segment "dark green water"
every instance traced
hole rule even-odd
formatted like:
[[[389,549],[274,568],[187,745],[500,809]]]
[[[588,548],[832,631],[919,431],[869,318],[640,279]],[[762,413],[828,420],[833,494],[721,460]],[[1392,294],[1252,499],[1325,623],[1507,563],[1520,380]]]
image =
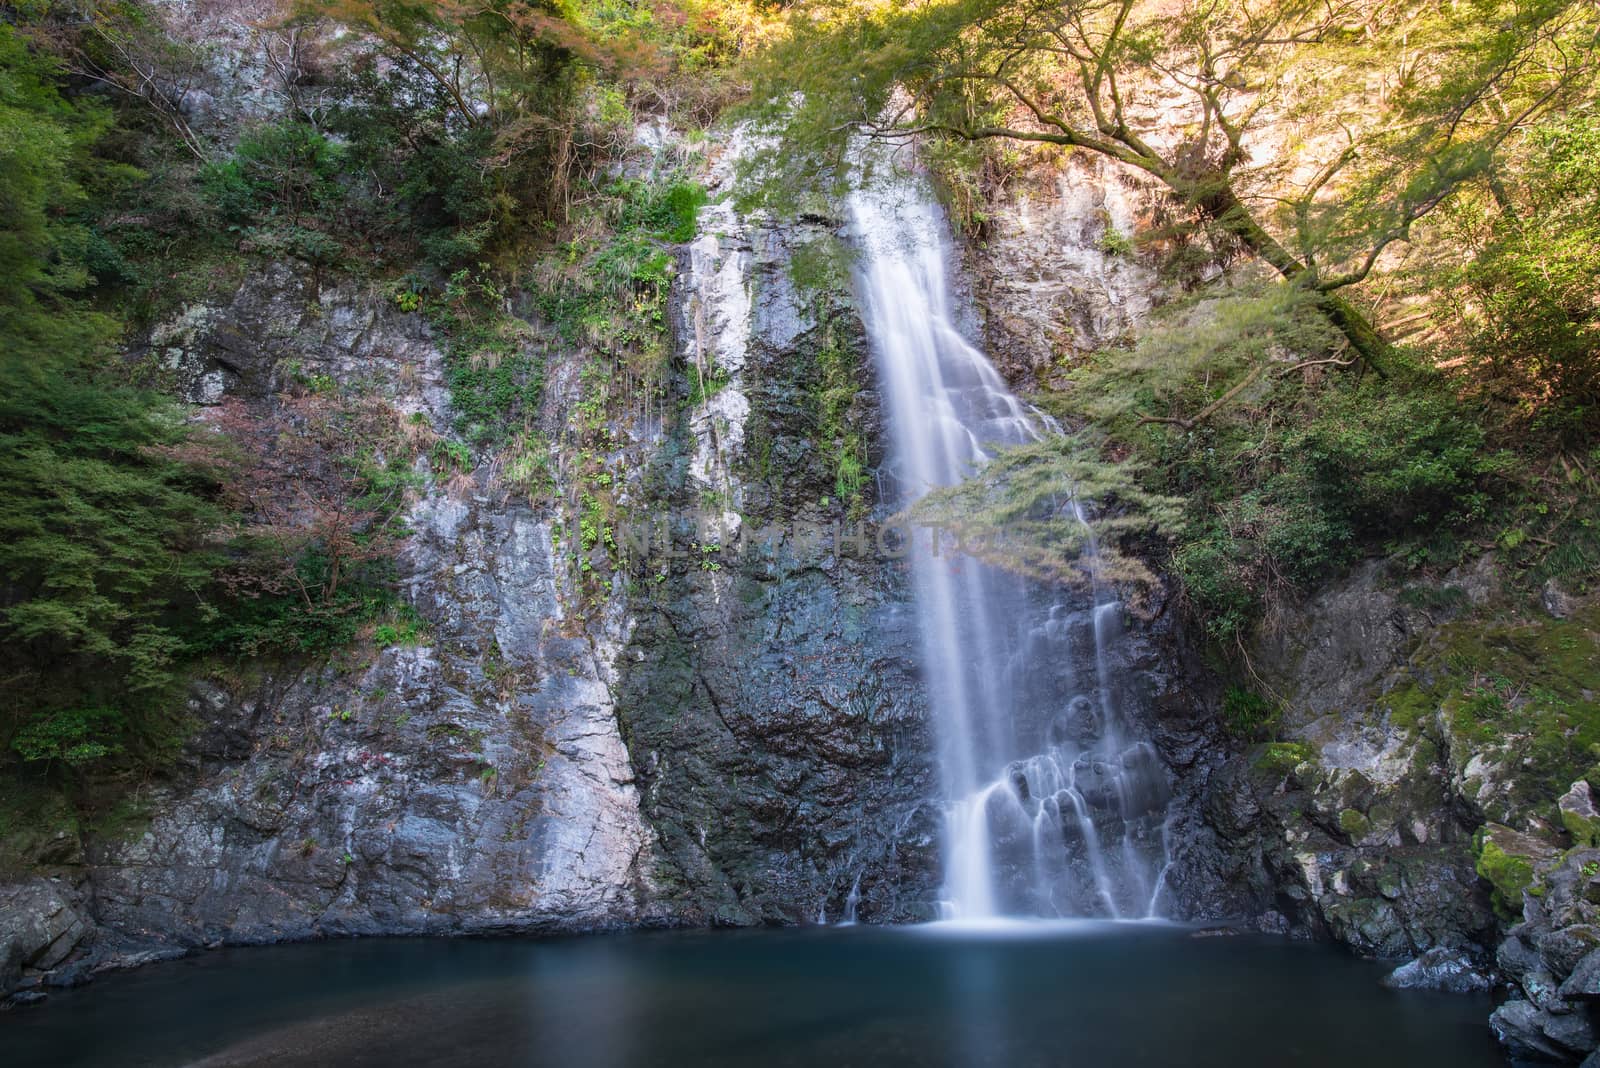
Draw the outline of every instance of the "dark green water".
[[[1200,937],[1182,929],[1146,926],[1083,925],[982,934],[934,928],[873,928],[641,933],[549,940],[379,940],[228,950],[105,978],[37,1007],[0,1015],[0,1063],[12,1068],[36,1065],[165,1065],[169,1064],[679,1066],[783,1065],[1208,1066],[1338,1066],[1342,1068],[1466,1068],[1504,1064],[1486,1028],[1489,999],[1389,990],[1378,985],[1383,969],[1323,948],[1252,937]]]

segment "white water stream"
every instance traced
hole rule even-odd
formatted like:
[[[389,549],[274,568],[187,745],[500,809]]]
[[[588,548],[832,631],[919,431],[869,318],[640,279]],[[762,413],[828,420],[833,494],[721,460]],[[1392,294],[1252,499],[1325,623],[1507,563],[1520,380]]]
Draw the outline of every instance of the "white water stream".
[[[1074,916],[1141,918],[1160,915],[1167,858],[1165,772],[1151,744],[1137,734],[1119,706],[1120,685],[1112,654],[1120,633],[1121,606],[1107,590],[1047,589],[963,556],[925,533],[914,540],[911,558],[929,696],[938,720],[940,770],[948,806],[942,910],[947,920]],[[849,200],[864,320],[877,364],[891,437],[891,469],[905,503],[971,475],[1000,447],[1022,444],[1059,431],[1050,420],[1015,397],[997,371],[960,331],[947,269],[951,261],[946,222],[924,178],[881,160]],[[1071,498],[1060,502],[1063,517],[1084,522],[1082,505]]]

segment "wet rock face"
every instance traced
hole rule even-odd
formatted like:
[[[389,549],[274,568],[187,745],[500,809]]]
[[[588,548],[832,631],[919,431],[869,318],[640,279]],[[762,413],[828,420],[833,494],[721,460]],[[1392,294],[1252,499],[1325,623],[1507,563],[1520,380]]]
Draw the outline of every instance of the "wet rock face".
[[[647,912],[652,835],[640,815],[633,771],[616,725],[611,667],[630,623],[618,600],[589,622],[570,618],[567,576],[552,547],[549,521],[497,489],[483,471],[448,488],[429,483],[406,517],[412,533],[398,561],[402,590],[427,627],[422,645],[357,646],[325,663],[218,671],[195,682],[188,709],[199,725],[183,775],[144,798],[150,825],[134,839],[91,841],[88,861],[98,921],[112,929],[185,943],[268,941],[317,935],[604,926],[638,922]],[[345,389],[371,390],[447,432],[441,358],[417,316],[401,316],[380,294],[349,286],[317,288],[289,266],[275,266],[249,279],[225,305],[192,308],[153,342],[200,386],[219,375],[226,392],[269,414],[286,375],[323,375]]]
[[[914,659],[917,649],[913,622],[881,578],[837,560],[805,565],[782,554],[764,564],[737,563],[708,581],[693,575],[674,576],[664,584],[662,604],[641,612],[620,704],[649,816],[661,837],[663,864],[656,877],[691,918],[720,923],[837,921],[859,876],[861,920],[888,921],[931,918],[938,877],[937,810],[923,799],[937,795],[928,762],[927,718]]]
[[[867,441],[879,441],[867,351],[844,276],[802,286],[791,267],[797,255],[830,256],[842,233],[842,221],[817,217],[783,226],[741,220],[727,205],[709,205],[689,254],[677,322],[689,375],[721,372],[728,383],[685,413],[648,476],[654,518],[671,530],[676,557],[657,550],[639,565],[632,609],[638,620],[625,654],[618,708],[641,788],[644,811],[661,838],[655,877],[671,907],[688,920],[717,923],[837,921],[854,891],[862,921],[930,919],[939,875],[937,829],[926,705],[917,665],[918,637],[902,563],[879,556],[875,542],[848,542],[872,504],[851,515],[835,487],[835,472],[816,446],[822,350],[845,346],[862,391],[845,416]]]

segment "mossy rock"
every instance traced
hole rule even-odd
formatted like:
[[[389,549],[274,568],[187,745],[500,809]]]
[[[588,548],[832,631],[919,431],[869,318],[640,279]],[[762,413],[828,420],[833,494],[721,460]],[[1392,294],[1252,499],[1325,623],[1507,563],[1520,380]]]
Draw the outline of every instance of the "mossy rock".
[[[1574,845],[1582,847],[1600,847],[1600,809],[1597,809],[1593,792],[1589,782],[1585,780],[1578,780],[1560,800],[1558,805],[1562,823],[1573,839]]]
[[[1600,752],[1600,616],[1600,606],[1589,606],[1565,620],[1500,615],[1493,619],[1467,618],[1440,627],[1410,662],[1409,676],[1380,699],[1377,707],[1388,712],[1391,724],[1417,737],[1442,727],[1447,751],[1458,773],[1479,755],[1490,765],[1514,770],[1485,812],[1490,821],[1520,825],[1526,817],[1551,818],[1557,798],[1592,766]],[[1475,800],[1481,783],[1469,783],[1464,791]]]
[[[1339,827],[1352,842],[1358,841],[1365,837],[1371,830],[1371,823],[1367,816],[1354,808],[1346,808],[1339,814]]]
[[[1486,824],[1474,836],[1475,871],[1493,887],[1492,901],[1497,912],[1511,920],[1521,911],[1524,892],[1539,894],[1538,871],[1560,853],[1544,842],[1497,824]]]
[[[1314,761],[1315,755],[1311,747],[1303,743],[1295,742],[1272,742],[1261,746],[1251,759],[1252,770],[1270,776],[1278,777],[1292,773],[1299,765]]]

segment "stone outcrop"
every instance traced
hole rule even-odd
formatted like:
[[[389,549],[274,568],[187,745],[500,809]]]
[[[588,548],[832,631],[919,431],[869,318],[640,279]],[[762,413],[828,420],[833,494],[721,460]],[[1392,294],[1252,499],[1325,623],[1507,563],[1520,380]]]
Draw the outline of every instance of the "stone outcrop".
[[[1491,1023],[1496,1034],[1515,1056],[1575,1062],[1600,1045],[1594,1009],[1600,995],[1600,849],[1581,847],[1568,851],[1540,875],[1538,892],[1523,895],[1523,920],[1510,929],[1496,956],[1512,997],[1494,1012]]]
[[[972,249],[976,300],[983,313],[983,333],[986,352],[1012,383],[1024,387],[1049,383],[1057,366],[1078,355],[1127,342],[1150,311],[1176,291],[1157,271],[1153,255],[1137,248],[1133,238],[1159,224],[1169,210],[1170,200],[1148,176],[1099,157],[1074,153],[1056,167],[1039,167],[1015,179],[992,207],[982,236]]]
[[[91,934],[92,924],[73,906],[74,895],[51,880],[37,878],[0,888],[0,915],[5,921],[0,927],[0,993],[24,988],[26,981],[37,982],[37,976],[53,973],[79,952]]]
[[[591,627],[573,625],[568,572],[552,544],[550,519],[495,484],[486,466],[449,487],[430,480],[406,517],[412,533],[399,560],[401,587],[427,627],[421,644],[359,648],[343,659],[242,677],[226,672],[196,682],[189,710],[202,727],[192,749],[196,779],[147,800],[155,815],[142,837],[95,845],[90,861],[101,922],[190,942],[268,940],[317,934],[605,926],[642,919],[652,838],[639,813],[631,766],[617,727],[610,684],[629,622],[616,603]],[[170,365],[198,384],[198,402],[219,377],[226,393],[266,405],[286,372],[381,391],[402,414],[419,413],[440,433],[449,433],[441,356],[418,317],[401,314],[379,293],[348,287],[321,287],[279,265],[247,281],[228,304],[190,309],[153,339]]]
[[[1264,685],[1282,698],[1281,741],[1248,747],[1210,775],[1204,814],[1215,845],[1209,856],[1235,887],[1252,888],[1263,926],[1341,942],[1367,956],[1411,961],[1392,973],[1392,985],[1468,992],[1498,985],[1512,996],[1494,1015],[1493,1028],[1514,1055],[1576,1061],[1596,1046],[1582,963],[1595,946],[1600,852],[1592,848],[1593,784],[1580,778],[1558,799],[1547,781],[1582,759],[1564,739],[1567,721],[1593,700],[1600,659],[1589,606],[1577,601],[1545,616],[1519,614],[1493,582],[1489,560],[1409,591],[1395,566],[1375,561],[1292,608],[1251,656]]]

